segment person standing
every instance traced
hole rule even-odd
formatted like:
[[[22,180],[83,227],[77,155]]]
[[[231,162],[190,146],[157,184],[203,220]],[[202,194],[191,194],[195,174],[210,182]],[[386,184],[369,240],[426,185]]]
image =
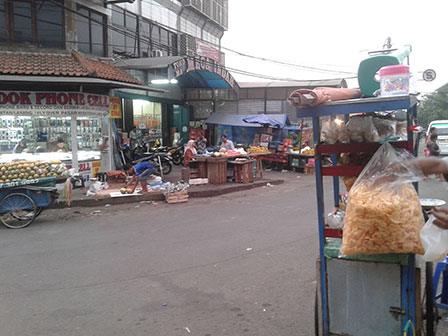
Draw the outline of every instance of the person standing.
[[[235,149],[234,145],[232,141],[228,139],[226,135],[222,135],[221,140],[222,138],[222,142],[221,147],[222,148],[226,149],[226,151],[230,150],[234,150]]]
[[[441,151],[439,146],[437,143],[437,139],[438,137],[436,133],[432,133],[434,134],[431,134],[429,141],[428,140],[427,146],[429,153],[430,156],[439,156]]]
[[[130,143],[130,147],[131,151],[135,149],[137,147],[139,138],[138,130],[137,130],[136,126],[134,126],[130,129],[132,130],[129,132]]]
[[[195,141],[197,148],[197,153],[200,154],[205,154],[206,152],[206,147],[207,141],[205,137],[202,134],[198,136]]]

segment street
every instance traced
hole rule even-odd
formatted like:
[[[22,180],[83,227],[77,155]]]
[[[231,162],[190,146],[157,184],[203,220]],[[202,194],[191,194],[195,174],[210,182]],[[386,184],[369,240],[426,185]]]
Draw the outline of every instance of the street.
[[[283,185],[249,190],[212,198],[192,199],[187,203],[177,205],[136,203],[105,208],[83,208],[46,211],[34,224],[23,230],[0,229],[0,317],[0,335],[174,335],[222,336],[227,335],[312,335],[315,282],[315,264],[318,253],[318,242],[315,205],[314,177],[290,172],[272,174],[286,179]],[[444,184],[429,182],[421,186],[423,196],[442,197],[446,193]],[[326,190],[331,191],[331,179],[325,179]],[[331,193],[325,195],[331,200]]]

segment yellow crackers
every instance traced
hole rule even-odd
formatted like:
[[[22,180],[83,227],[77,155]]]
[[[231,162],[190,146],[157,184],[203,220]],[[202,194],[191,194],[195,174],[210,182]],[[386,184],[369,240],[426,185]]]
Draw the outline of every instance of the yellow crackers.
[[[353,187],[350,192],[344,223],[343,243],[340,252],[345,255],[360,254],[410,253],[425,254],[419,234],[424,222],[419,199],[412,185],[404,184],[388,188],[383,185],[369,186],[362,182]]]

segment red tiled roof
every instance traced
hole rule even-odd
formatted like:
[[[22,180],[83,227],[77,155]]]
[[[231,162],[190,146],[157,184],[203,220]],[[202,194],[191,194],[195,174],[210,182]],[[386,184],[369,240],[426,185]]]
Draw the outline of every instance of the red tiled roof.
[[[100,78],[107,79],[141,85],[142,84],[132,76],[125,71],[117,67],[98,61],[88,59],[77,52],[73,50],[72,54],[74,58],[88,70],[90,74],[96,77]]]
[[[88,59],[73,50],[72,55],[55,54],[8,52],[0,52],[0,74],[5,75],[67,76],[74,77],[92,77],[136,84],[142,84],[122,69],[101,62]]]

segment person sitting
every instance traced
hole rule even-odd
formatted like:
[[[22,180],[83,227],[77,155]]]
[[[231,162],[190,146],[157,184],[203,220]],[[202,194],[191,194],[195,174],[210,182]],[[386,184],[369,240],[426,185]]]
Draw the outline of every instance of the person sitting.
[[[148,193],[147,182],[148,178],[156,172],[155,163],[146,161],[141,161],[134,165],[128,164],[124,164],[123,168],[129,175],[133,175],[132,179],[129,182],[126,187],[133,185],[132,192],[133,193],[140,182],[142,189],[142,193]]]
[[[68,146],[63,140],[60,136],[59,138],[58,136],[57,143],[54,147],[52,151],[55,152],[67,152],[69,151]]]
[[[222,138],[222,142],[221,147],[222,148],[226,149],[226,151],[230,150],[234,150],[235,148],[233,143],[230,139],[229,141],[226,135],[222,135],[221,140]]]
[[[18,153],[27,152],[27,144],[25,139],[21,139],[18,144],[16,144],[13,150],[13,153]]]
[[[192,161],[194,156],[197,155],[196,144],[194,140],[189,140],[186,146],[186,149],[184,155],[184,162],[185,166],[188,166],[191,161]]]

